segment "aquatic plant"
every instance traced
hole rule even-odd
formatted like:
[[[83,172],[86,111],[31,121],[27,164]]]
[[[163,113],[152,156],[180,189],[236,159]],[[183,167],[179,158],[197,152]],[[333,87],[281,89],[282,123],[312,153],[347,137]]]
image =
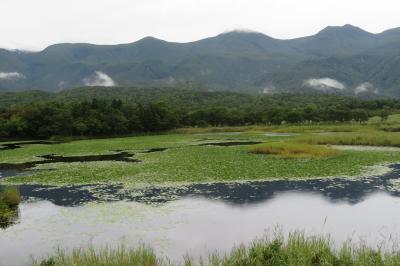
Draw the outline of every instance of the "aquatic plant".
[[[289,158],[306,158],[310,159],[331,157],[339,153],[338,151],[331,148],[330,147],[315,145],[287,142],[273,142],[269,143],[266,143],[255,145],[250,149],[250,153],[261,154],[266,154],[284,157]]]

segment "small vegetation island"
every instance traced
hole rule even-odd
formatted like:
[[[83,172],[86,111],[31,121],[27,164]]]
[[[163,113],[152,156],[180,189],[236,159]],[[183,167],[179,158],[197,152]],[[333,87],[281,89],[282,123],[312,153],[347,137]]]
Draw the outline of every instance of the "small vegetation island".
[[[0,185],[3,189],[0,198],[0,243],[8,241],[13,234],[23,234],[19,226],[30,222],[22,215],[31,208],[35,209],[47,220],[42,223],[32,213],[33,224],[50,227],[64,224],[43,211],[50,207],[34,207],[41,202],[51,202],[59,208],[93,211],[96,205],[122,201],[149,206],[182,200],[190,206],[185,200],[192,195],[214,199],[210,203],[221,201],[246,201],[252,198],[259,203],[268,199],[266,192],[311,191],[336,200],[347,198],[358,201],[375,191],[382,189],[395,197],[400,193],[396,166],[400,159],[400,101],[395,99],[365,99],[329,94],[249,94],[176,88],[109,88],[97,87],[73,89],[55,93],[37,91],[19,92],[5,92],[0,95]],[[179,250],[187,255],[180,260],[158,252],[157,247],[127,243],[106,247],[104,242],[99,246],[59,246],[57,250],[45,252],[26,251],[33,256],[25,263],[36,265],[275,265],[399,265],[400,257],[396,251],[362,243],[334,242],[330,237],[319,232],[316,236],[293,230],[289,235],[281,233],[267,236],[228,250],[206,254],[191,254],[190,250]],[[75,212],[64,219],[77,218],[78,224],[88,219]],[[243,190],[245,185],[248,191],[236,196],[232,193]],[[132,209],[125,206],[119,212],[130,213]],[[255,192],[249,188],[263,186]],[[23,200],[20,208],[20,193]],[[128,219],[135,217],[137,210]],[[112,218],[119,222],[123,218]]]

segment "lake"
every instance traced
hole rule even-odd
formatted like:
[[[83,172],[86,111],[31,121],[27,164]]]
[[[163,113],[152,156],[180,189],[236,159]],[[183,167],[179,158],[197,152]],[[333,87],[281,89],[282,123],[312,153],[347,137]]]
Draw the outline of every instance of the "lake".
[[[337,244],[350,239],[354,242],[362,241],[374,247],[383,243],[383,247],[390,249],[400,234],[400,194],[395,185],[400,176],[400,165],[391,165],[392,171],[384,175],[353,179],[337,178],[293,181],[289,180],[234,183],[197,184],[184,187],[174,188],[163,187],[128,190],[119,185],[55,187],[32,185],[21,185],[20,189],[23,200],[19,208],[19,216],[16,223],[0,231],[0,251],[1,265],[19,265],[30,261],[30,256],[38,258],[52,254],[58,248],[69,249],[90,244],[97,246],[126,244],[126,246],[149,245],[159,253],[179,262],[187,252],[195,257],[208,254],[216,250],[223,252],[228,251],[234,246],[242,243],[246,244],[257,238],[272,234],[278,230],[285,234],[299,229],[309,235],[319,234],[330,235]]]

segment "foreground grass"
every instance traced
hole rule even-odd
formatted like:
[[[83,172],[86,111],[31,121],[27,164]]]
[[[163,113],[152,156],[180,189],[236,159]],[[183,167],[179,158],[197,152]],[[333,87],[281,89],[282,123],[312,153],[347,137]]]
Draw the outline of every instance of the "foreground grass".
[[[265,143],[253,146],[250,150],[251,153],[260,154],[268,154],[282,157],[287,158],[306,158],[310,159],[325,158],[331,157],[338,154],[338,151],[328,147],[307,144],[287,142],[274,142],[270,143]]]
[[[194,259],[187,255],[184,259],[183,265],[204,265],[225,266],[235,265],[239,266],[252,265],[271,265],[275,266],[288,265],[298,266],[315,265],[369,265],[373,266],[378,265],[400,265],[400,253],[397,251],[389,252],[385,252],[379,249],[374,250],[362,245],[354,246],[347,243],[336,249],[333,242],[327,237],[307,237],[300,233],[292,233],[286,240],[280,235],[270,238],[254,241],[251,245],[247,246],[242,245],[233,249],[229,254],[222,254],[215,252],[207,258]],[[121,245],[120,247],[115,249],[109,248],[104,248],[97,251],[92,247],[85,249],[75,249],[70,255],[63,251],[58,251],[58,253],[40,262],[33,262],[32,265],[41,266],[94,265],[126,266],[131,265],[153,266],[158,265],[182,265],[174,262],[167,258],[157,257],[156,253],[150,248],[142,247],[134,249],[128,249]]]

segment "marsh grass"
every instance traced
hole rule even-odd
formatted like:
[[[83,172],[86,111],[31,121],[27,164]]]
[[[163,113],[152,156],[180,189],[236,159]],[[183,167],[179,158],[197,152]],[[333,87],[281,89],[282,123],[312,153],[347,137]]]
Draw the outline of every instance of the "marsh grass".
[[[311,144],[316,144],[323,145],[321,144],[342,145],[355,145],[378,146],[389,146],[400,147],[400,134],[392,132],[361,132],[357,133],[340,133],[325,135],[309,135],[296,138],[296,142]]]
[[[86,249],[79,248],[72,251],[72,253],[67,255],[65,251],[60,250],[59,249],[55,255],[40,262],[33,262],[32,265],[41,266],[68,266],[72,265],[109,266],[153,266],[162,265],[165,263],[156,256],[155,252],[151,249],[143,246],[133,249],[128,249],[123,245],[122,245],[115,249],[107,247],[96,251],[94,247],[90,246]]]
[[[315,145],[299,143],[287,142],[273,142],[269,143],[266,143],[255,145],[250,149],[250,153],[261,154],[267,154],[287,158],[302,158],[313,159],[326,158],[331,157],[338,154],[338,151],[326,146]]]
[[[20,194],[19,190],[15,187],[6,187],[0,193],[0,201],[6,204],[10,207],[12,208],[18,206],[20,202]]]
[[[306,236],[300,232],[290,233],[286,240],[281,234],[277,234],[270,238],[265,238],[255,241],[248,246],[241,245],[232,249],[230,253],[224,254],[217,252],[212,253],[205,259],[203,258],[195,259],[189,254],[184,257],[182,264],[172,263],[170,259],[157,257],[153,250],[144,246],[134,249],[126,249],[123,245],[115,249],[107,248],[97,251],[92,247],[85,249],[76,249],[70,255],[62,251],[58,251],[54,256],[40,262],[34,262],[31,264],[36,266],[93,265],[142,265],[146,266],[161,265],[183,265],[187,266],[198,265],[228,266],[233,265],[241,266],[252,265],[270,265],[274,266],[289,265],[299,266],[310,265],[375,265],[400,265],[400,253],[397,251],[385,252],[380,249],[372,249],[363,244],[357,245],[352,245],[349,243],[345,243],[338,247],[331,241],[329,237],[319,236]]]
[[[17,208],[20,202],[20,194],[18,189],[13,187],[6,187],[0,193],[0,228],[5,228],[14,223],[18,218],[18,208]]]

